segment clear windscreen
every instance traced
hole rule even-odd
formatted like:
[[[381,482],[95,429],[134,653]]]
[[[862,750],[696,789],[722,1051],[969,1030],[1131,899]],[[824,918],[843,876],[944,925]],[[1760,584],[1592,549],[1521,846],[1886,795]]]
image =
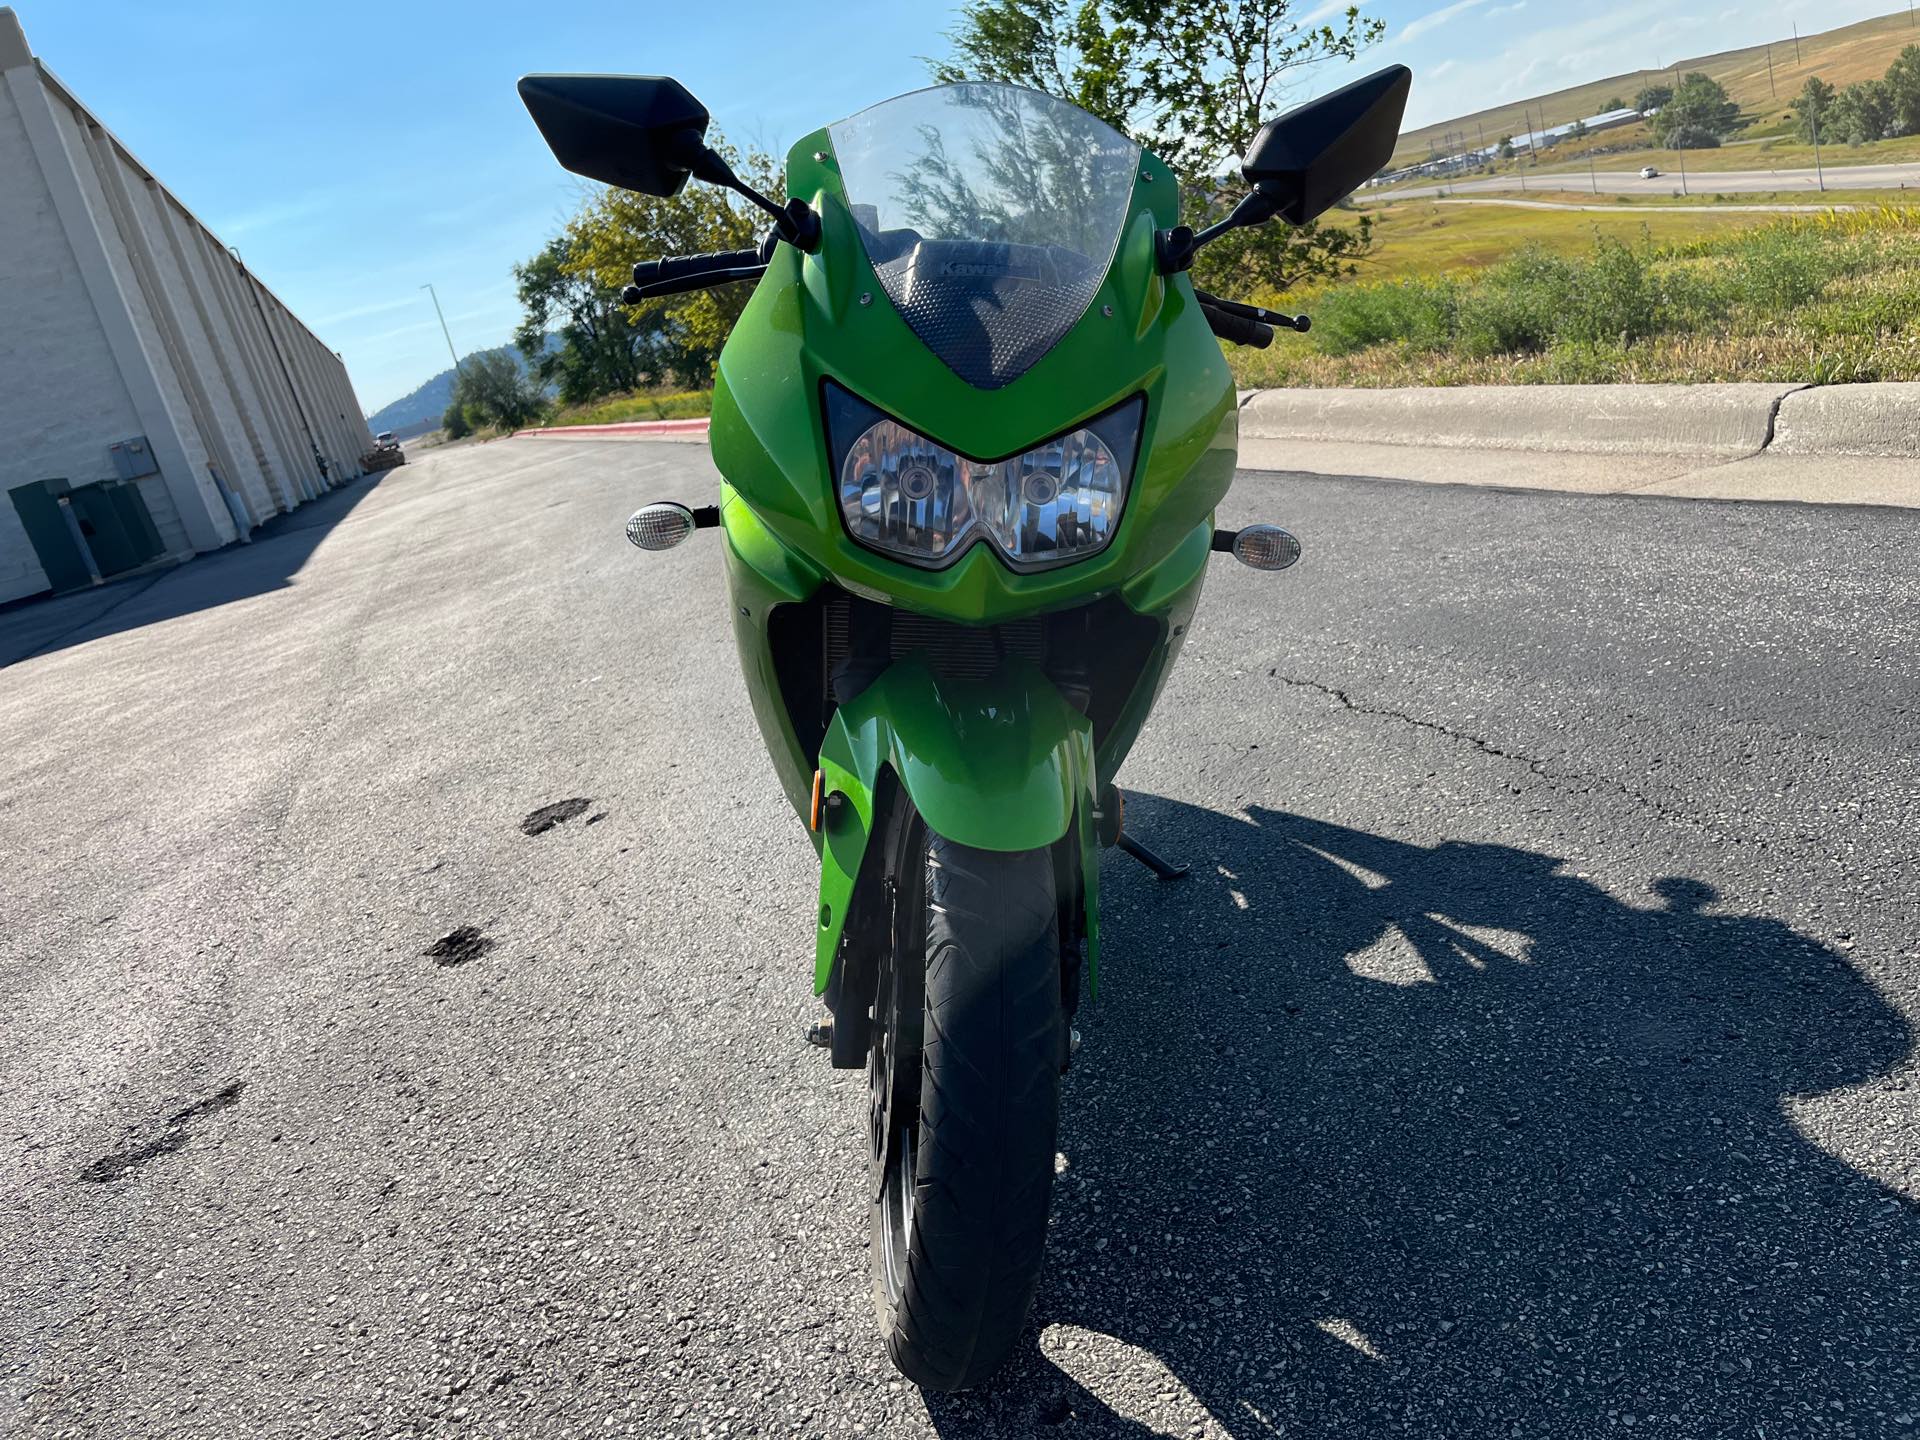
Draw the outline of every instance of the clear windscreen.
[[[848,201],[874,270],[889,297],[922,341],[964,381],[986,390],[1004,386],[1036,364],[1085,313],[1112,261],[1140,170],[1140,148],[1111,127],[1074,106],[1032,90],[1004,85],[968,83],[925,89],[885,102],[831,126],[829,133]]]

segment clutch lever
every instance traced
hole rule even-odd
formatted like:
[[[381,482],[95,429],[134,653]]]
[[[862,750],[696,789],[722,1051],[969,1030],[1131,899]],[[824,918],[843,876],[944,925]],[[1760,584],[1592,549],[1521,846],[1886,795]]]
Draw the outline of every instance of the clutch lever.
[[[622,302],[631,305],[648,299],[717,287],[723,284],[746,280],[758,280],[767,270],[765,263],[724,269],[703,271],[675,276],[641,285],[631,285],[624,288],[621,295]]]
[[[1304,314],[1294,316],[1270,310],[1256,305],[1223,299],[1196,289],[1195,296],[1203,304],[1240,318],[1253,320],[1275,327],[1306,333],[1311,330],[1311,318]]]

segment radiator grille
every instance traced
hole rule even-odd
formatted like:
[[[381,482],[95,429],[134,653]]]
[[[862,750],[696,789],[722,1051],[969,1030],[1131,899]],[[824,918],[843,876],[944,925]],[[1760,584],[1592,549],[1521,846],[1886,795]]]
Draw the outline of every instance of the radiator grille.
[[[1043,625],[1038,616],[991,627],[968,626],[888,607],[872,607],[885,613],[868,619],[861,632],[877,640],[874,624],[885,624],[889,661],[917,653],[925,656],[931,669],[944,677],[980,679],[992,673],[1003,657],[1020,657],[1044,666],[1046,649]],[[825,621],[825,667],[828,677],[850,652],[854,605],[868,605],[840,593],[827,602]]]

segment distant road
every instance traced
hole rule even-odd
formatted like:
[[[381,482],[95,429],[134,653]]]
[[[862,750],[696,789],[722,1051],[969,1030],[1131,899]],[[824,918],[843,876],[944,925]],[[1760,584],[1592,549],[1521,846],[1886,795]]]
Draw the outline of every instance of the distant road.
[[[1648,208],[1637,213],[1652,213],[1685,215],[1703,211],[1719,214],[1736,213],[1821,214],[1831,211],[1853,211],[1862,207],[1852,203],[1827,205],[1772,203],[1726,205],[1716,203],[1697,205],[1680,204]],[[1468,206],[1476,205],[1531,209],[1618,214],[1622,213],[1619,205],[1607,203],[1574,203],[1490,196],[1450,197],[1439,199],[1438,204]]]
[[[1586,170],[1502,175],[1450,183],[1379,192],[1371,198],[1396,199],[1534,190],[1598,190],[1603,193],[1668,196],[1682,187],[1679,172],[1664,170],[1654,179],[1643,179],[1637,171],[1600,171],[1591,176]],[[1688,172],[1684,183],[1688,194],[1746,193],[1802,190],[1820,194],[1819,178],[1814,168],[1800,169]],[[1825,185],[1828,190],[1920,189],[1920,163],[1825,167]]]

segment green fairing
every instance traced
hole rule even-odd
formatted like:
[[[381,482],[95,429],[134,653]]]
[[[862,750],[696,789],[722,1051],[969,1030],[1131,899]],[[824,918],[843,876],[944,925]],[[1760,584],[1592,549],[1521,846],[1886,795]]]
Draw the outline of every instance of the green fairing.
[[[1116,259],[1084,316],[1047,355],[1012,383],[988,393],[964,383],[921,342],[886,298],[848,213],[825,130],[803,139],[789,155],[789,194],[808,200],[821,215],[823,239],[815,255],[780,244],[719,360],[710,435],[713,455],[721,472],[776,539],[854,594],[963,623],[990,624],[1089,600],[1119,588],[1163,559],[1209,518],[1232,482],[1238,415],[1230,372],[1185,276],[1161,277],[1153,253],[1154,230],[1175,224],[1177,188],[1166,166],[1146,156]],[[944,570],[926,570],[889,559],[854,543],[842,523],[821,414],[821,384],[828,378],[946,446],[974,457],[996,457],[1029,448],[1144,391],[1147,410],[1133,484],[1113,543],[1091,558],[1041,572],[1018,575],[981,543]]]
[[[1160,275],[1153,233],[1177,222],[1177,187],[1166,165],[1146,155],[1114,263],[1081,320],[1026,374],[990,393],[964,383],[907,327],[874,274],[849,212],[825,129],[801,140],[788,156],[788,194],[807,200],[821,216],[823,239],[815,254],[781,243],[718,362],[710,443],[719,470],[732,620],[756,718],[791,806],[808,817],[814,766],[849,800],[829,834],[812,836],[823,857],[815,987],[825,990],[869,829],[880,768],[891,768],[934,830],[961,843],[1002,850],[1040,848],[1077,831],[1085,882],[1090,978],[1097,948],[1097,851],[1092,798],[1132,747],[1185,637],[1207,567],[1215,508],[1234,478],[1238,418],[1231,376],[1186,275]],[[956,451],[985,458],[1023,451],[1143,392],[1146,412],[1129,496],[1113,542],[1097,556],[1037,573],[1015,573],[982,543],[942,570],[916,568],[856,545],[842,524],[820,403],[827,378]],[[769,639],[769,612],[808,599],[827,579],[864,598],[966,624],[994,624],[1119,593],[1130,608],[1159,622],[1159,636],[1135,691],[1094,755],[1090,724],[1035,667],[1008,664],[986,682],[941,681],[915,660],[902,661],[833,717],[818,758],[806,752],[784,707]]]
[[[1035,665],[1010,659],[983,681],[937,677],[917,655],[895,663],[855,699],[837,709],[823,742],[820,760],[824,794],[843,794],[849,804],[825,827],[815,980],[817,993],[827,986],[862,856],[874,826],[873,801],[883,767],[893,771],[914,807],[935,833],[973,848],[1013,852],[1045,848],[1076,831],[1086,887],[1090,970],[1097,951],[1097,841],[1093,833],[1094,771],[1091,726]]]

